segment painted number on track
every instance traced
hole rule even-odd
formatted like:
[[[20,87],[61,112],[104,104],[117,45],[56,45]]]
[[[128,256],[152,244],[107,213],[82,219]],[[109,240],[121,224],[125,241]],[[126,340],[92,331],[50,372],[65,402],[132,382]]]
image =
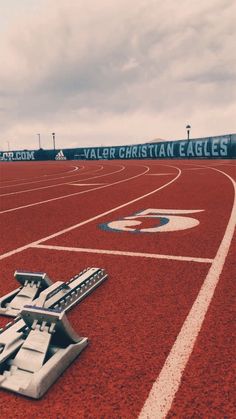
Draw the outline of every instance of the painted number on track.
[[[195,227],[199,224],[199,220],[192,217],[186,216],[186,214],[191,214],[201,212],[205,210],[184,210],[162,209],[146,209],[146,210],[136,213],[130,216],[127,216],[119,220],[108,222],[109,223],[100,224],[100,228],[106,231],[117,232],[124,231],[134,233],[150,233],[167,232],[183,230]]]

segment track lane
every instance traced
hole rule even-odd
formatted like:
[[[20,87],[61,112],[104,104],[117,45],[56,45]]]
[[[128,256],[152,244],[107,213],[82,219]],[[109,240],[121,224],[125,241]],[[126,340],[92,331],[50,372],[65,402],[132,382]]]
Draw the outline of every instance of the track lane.
[[[58,279],[61,279],[61,272],[76,268],[86,262],[90,265],[96,262],[105,265],[111,274],[112,286],[118,277],[118,300],[113,287],[109,292],[112,296],[112,300],[106,300],[107,290],[102,296],[101,300],[89,307],[85,317],[79,308],[80,315],[79,320],[76,314],[70,313],[78,327],[83,323],[84,333],[93,337],[98,346],[93,347],[91,356],[84,352],[82,360],[85,364],[85,368],[81,367],[81,358],[72,371],[68,370],[56,384],[56,394],[51,389],[50,396],[40,403],[40,409],[48,409],[50,417],[58,417],[66,404],[68,414],[72,417],[75,412],[82,417],[91,416],[96,417],[97,405],[102,406],[98,413],[110,418],[116,411],[117,417],[136,417],[146,398],[151,385],[165,360],[180,320],[182,322],[206,274],[206,266],[192,264],[180,262],[176,264],[172,262],[155,261],[153,265],[150,261],[128,262],[122,258],[117,262],[117,256],[92,255],[80,255],[65,253],[63,258],[61,253],[40,249],[30,249],[24,252],[1,261],[8,290],[10,273],[13,265],[21,262],[23,266],[38,270],[41,265],[48,266],[52,273],[58,272]],[[4,400],[4,414],[9,415],[9,410],[7,406],[13,402],[12,407],[16,410],[23,407],[25,412],[33,412],[37,418],[38,413],[35,402],[23,403],[21,398],[8,394]],[[145,288],[141,287],[135,294],[123,280],[123,276],[131,282],[131,287],[144,282]],[[185,405],[191,414],[190,403],[193,407],[193,395],[190,395]],[[158,286],[157,293],[147,293],[150,286]],[[110,310],[100,313],[100,310],[105,302]],[[146,329],[154,332],[158,327],[158,336],[154,334],[151,338]],[[98,366],[93,364],[98,352],[100,356]],[[137,312],[136,306],[140,307],[137,319],[130,315]],[[147,312],[149,318],[145,320],[147,308],[144,301],[151,306]],[[173,416],[184,411],[173,409]],[[217,182],[217,188],[225,189],[221,182]],[[171,300],[169,293],[175,293],[175,300]],[[121,311],[113,302],[121,303]],[[91,375],[84,380],[83,373],[88,375],[88,370]],[[202,344],[202,356],[204,356],[204,338]],[[137,337],[133,330],[142,333]],[[60,380],[67,380],[61,387]],[[205,176],[198,178],[198,182],[202,181]],[[151,350],[146,349],[151,341]],[[114,320],[110,329],[108,323]],[[89,331],[93,334],[88,333],[89,321],[91,326]],[[111,358],[110,349],[115,356]],[[120,343],[114,347],[114,341]],[[128,311],[128,318],[123,315]],[[212,379],[217,380],[217,373]],[[87,299],[83,307],[89,303]],[[167,307],[162,307],[162,301]],[[177,405],[181,404],[181,397]],[[140,312],[141,306],[145,309]],[[165,331],[168,330],[168,338]],[[141,347],[141,355],[138,354]],[[173,331],[172,324],[169,320],[173,321]],[[91,363],[93,367],[91,373]]]
[[[27,208],[20,211],[20,223],[19,220],[18,211],[1,214],[1,220],[2,236],[0,237],[1,249],[1,253],[7,250],[16,248],[16,242],[18,245],[31,242],[34,239],[45,236],[45,235],[59,230],[69,225],[78,223],[78,220],[85,219],[92,215],[97,214],[100,209],[105,210],[113,205],[117,205],[123,200],[128,201],[122,196],[129,196],[134,197],[138,195],[137,190],[139,183],[138,179],[149,170],[145,167],[136,166],[135,173],[133,168],[129,168],[131,176],[117,181],[113,185],[106,187],[101,186],[99,191],[92,191],[83,195],[83,205],[80,204],[80,195],[77,193],[63,200],[49,202],[44,205]],[[150,191],[149,182],[146,181],[145,188]],[[162,184],[165,180],[158,179],[158,183]],[[17,230],[17,235],[15,230],[11,229],[13,224]],[[109,201],[107,198],[107,191],[109,188]],[[47,220],[47,222],[41,222],[41,220]],[[25,211],[22,217],[22,211]],[[96,201],[96,206],[93,205]]]
[[[29,190],[17,192],[0,196],[1,207],[0,214],[13,211],[24,208],[28,205],[39,205],[43,203],[47,203],[53,200],[76,195],[77,192],[87,189],[96,189],[93,187],[105,184],[111,179],[114,183],[115,175],[125,170],[123,165],[116,166],[112,168],[107,168],[103,170],[103,174],[100,174],[91,176],[92,173],[82,177],[78,176],[72,180],[58,184],[55,184]],[[123,175],[126,176],[126,171]]]
[[[102,219],[81,227],[44,243],[51,245],[105,249],[131,252],[152,253],[180,256],[214,258],[222,238],[222,233],[227,224],[234,197],[234,192],[227,178],[209,168],[204,168],[194,172],[189,177],[189,172],[183,171],[178,180],[159,192],[132,204],[127,208],[118,209],[115,213],[106,215]],[[123,231],[117,232],[107,231],[101,227],[108,223],[123,219],[148,208],[178,210],[203,210],[202,212],[186,214],[201,223],[196,227],[190,229],[152,234],[148,233],[132,233]],[[143,220],[143,228],[149,228],[155,226],[155,220]],[[162,177],[157,176],[146,176],[151,186]],[[222,200],[224,204],[224,212],[222,212]],[[95,247],[93,237],[97,238]],[[145,183],[143,178],[141,185]],[[184,217],[184,213],[179,216]]]
[[[121,256],[116,256],[66,253],[37,249],[30,249],[1,261],[4,274],[0,292],[14,288],[13,272],[15,268],[37,271],[44,269],[53,280],[66,280],[86,266],[97,266],[105,268],[109,274],[108,280],[79,306],[70,312],[68,316],[75,330],[83,336],[88,336],[90,343],[86,349],[47,393],[42,400],[36,402],[1,390],[1,397],[4,417],[15,411],[24,412],[25,416],[40,416],[44,411],[47,417],[54,418],[63,417],[65,410],[68,417],[76,417],[111,418],[115,417],[136,418],[144,403],[151,386],[159,372],[182,324],[195,298],[207,271],[207,265],[184,262],[156,260],[127,259]],[[189,268],[195,280],[189,276]]]
[[[75,178],[85,175],[89,175],[90,174],[95,173],[103,169],[103,166],[100,165],[98,169],[94,168],[88,169],[85,171],[80,171],[79,166],[75,166],[78,170],[73,170],[74,174],[67,174],[63,176],[59,176],[52,178],[47,177],[49,176],[44,176],[38,180],[29,181],[11,185],[4,185],[0,187],[0,192],[2,196],[8,193],[20,192],[33,190],[41,187],[53,185],[57,185],[59,180],[59,184],[62,184],[61,180],[63,179],[63,183],[69,182]]]
[[[236,410],[235,401],[235,353],[236,341],[235,318],[235,305],[236,297],[235,278],[236,268],[235,264],[236,244],[236,235],[235,235],[222,273],[220,282],[216,290],[206,318],[203,324],[202,329],[198,337],[192,354],[184,372],[181,384],[167,417],[168,419],[176,417],[191,417],[194,408],[195,413],[198,417],[221,418],[234,418]]]
[[[223,236],[214,259],[197,297],[182,327],[159,375],[152,388],[139,417],[140,419],[148,417],[156,417],[165,418],[171,408],[175,396],[181,383],[183,373],[190,358],[195,344],[202,327],[203,322],[207,317],[209,307],[215,297],[215,290],[219,283],[223,268],[229,251],[231,246],[234,235],[236,223],[236,183],[229,175],[219,169],[213,168],[214,173],[218,173],[228,180],[234,193],[232,208],[228,222],[223,233]]]
[[[233,178],[236,182],[236,160],[234,166],[233,164],[231,165],[223,164],[216,166],[210,166],[214,168],[214,167],[223,171]]]
[[[107,177],[102,178],[103,182],[100,182],[100,176],[97,183],[95,178],[91,181],[91,185],[89,179],[88,182],[84,180],[85,189],[87,188],[87,192],[93,191],[110,187],[110,186],[129,181],[145,174],[148,169],[146,166],[141,165],[134,168],[136,169],[127,167],[124,171],[124,165],[119,170],[115,170],[112,175],[109,172]],[[56,201],[60,201],[68,198],[75,197],[81,194],[86,192],[80,191],[76,182],[72,185],[68,185],[73,188],[71,193],[66,193],[63,195],[59,194],[59,195],[52,198],[50,194],[48,199],[44,199],[15,207],[6,208],[5,210],[0,211],[0,215],[2,214],[9,213],[22,210],[23,209],[52,203]],[[15,199],[20,199],[13,196],[10,197],[10,202]],[[77,182],[80,184],[80,180]],[[83,185],[83,180],[81,182]],[[106,182],[103,181],[106,179]],[[33,195],[35,196],[36,192]]]
[[[0,174],[1,182],[6,183],[28,181],[29,177],[34,179],[42,178],[46,176],[52,176],[64,174],[75,170],[76,165],[77,166],[83,167],[80,162],[76,161],[71,161],[59,162],[51,161],[39,162],[29,161],[27,162],[1,162],[0,167]],[[58,165],[63,170],[58,171]],[[26,177],[21,178],[25,175]],[[68,172],[68,167],[70,169]]]

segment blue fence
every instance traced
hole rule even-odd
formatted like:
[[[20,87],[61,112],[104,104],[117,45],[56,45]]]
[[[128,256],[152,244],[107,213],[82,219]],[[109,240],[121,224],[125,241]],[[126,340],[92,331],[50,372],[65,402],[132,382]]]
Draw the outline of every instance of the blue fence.
[[[219,136],[187,140],[169,141],[154,143],[150,143],[126,146],[83,148],[48,150],[38,149],[40,150],[32,150],[10,151],[0,152],[0,161],[21,161],[44,160],[85,160],[116,159],[179,159],[191,158],[192,159],[229,159],[236,158],[236,134]]]

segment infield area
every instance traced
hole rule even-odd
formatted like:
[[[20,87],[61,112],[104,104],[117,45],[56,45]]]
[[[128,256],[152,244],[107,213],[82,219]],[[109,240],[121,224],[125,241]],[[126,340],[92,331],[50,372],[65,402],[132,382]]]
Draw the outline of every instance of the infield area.
[[[73,327],[82,336],[88,336],[90,344],[49,390],[41,400],[35,401],[1,389],[1,418],[41,417],[48,418],[192,418],[235,418],[236,412],[234,387],[235,375],[235,273],[236,238],[234,233],[236,217],[236,165],[234,160],[155,160],[111,161],[94,161],[28,162],[1,163],[0,204],[1,249],[0,264],[0,296],[16,288],[14,273],[16,269],[29,271],[46,272],[53,281],[66,280],[87,267],[105,268],[109,279],[67,315]],[[5,325],[10,319],[0,317],[0,327]]]

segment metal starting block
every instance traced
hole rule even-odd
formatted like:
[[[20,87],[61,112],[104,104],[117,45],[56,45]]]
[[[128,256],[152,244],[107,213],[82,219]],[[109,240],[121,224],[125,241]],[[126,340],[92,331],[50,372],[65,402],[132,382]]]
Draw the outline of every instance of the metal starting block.
[[[34,398],[40,398],[67,367],[87,345],[89,339],[78,337],[69,324],[65,314],[72,307],[83,299],[108,277],[104,270],[96,268],[88,268],[67,282],[58,281],[40,293],[30,306],[24,306],[17,318],[12,322],[8,323],[4,329],[0,329],[0,387]]]
[[[16,279],[20,284],[21,286],[13,291],[0,298],[0,313],[8,316],[15,317],[17,316],[24,305],[30,305],[34,299],[38,297],[40,292],[52,285],[51,281],[45,273],[36,273],[16,271],[14,275]]]
[[[80,337],[74,332],[69,323],[64,312],[57,312],[53,310],[44,309],[36,307],[25,306],[21,313],[22,318],[30,330],[27,337],[15,357],[8,359],[5,364],[3,373],[0,376],[0,387],[37,399],[40,398],[67,367],[79,354],[88,345],[88,339]]]

